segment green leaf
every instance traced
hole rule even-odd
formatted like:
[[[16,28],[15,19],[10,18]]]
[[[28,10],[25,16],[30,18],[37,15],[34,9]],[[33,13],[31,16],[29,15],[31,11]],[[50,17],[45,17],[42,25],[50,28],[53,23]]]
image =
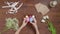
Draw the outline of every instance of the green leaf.
[[[53,24],[52,22],[48,21],[48,24],[49,28],[48,26],[49,31],[53,32],[52,33],[52,34],[56,34],[56,29]]]

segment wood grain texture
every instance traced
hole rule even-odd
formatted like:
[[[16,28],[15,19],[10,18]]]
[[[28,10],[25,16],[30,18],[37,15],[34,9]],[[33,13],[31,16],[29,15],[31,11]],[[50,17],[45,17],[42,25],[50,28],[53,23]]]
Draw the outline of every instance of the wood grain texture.
[[[50,19],[53,23],[57,30],[57,34],[60,34],[60,1],[58,1],[58,5],[56,7],[52,8],[49,7],[49,2],[52,0],[25,0],[27,1],[23,0],[0,0],[0,33],[2,31],[4,27],[6,22],[5,19],[5,18],[9,18],[9,17],[13,18],[17,18],[19,21],[19,25],[21,26],[23,19],[25,15],[32,15],[32,14],[36,16],[38,28],[40,33],[43,34],[52,34],[48,31],[47,26],[47,24],[41,23],[42,15],[41,13],[38,13],[34,6],[36,4],[40,2],[48,6],[50,10],[50,12],[46,15],[49,15]],[[18,11],[18,13],[11,15],[12,14],[7,14],[5,13],[9,10],[7,9],[2,9],[1,6],[7,5],[3,3],[6,1],[14,1],[12,2],[17,1],[24,2],[24,4]],[[21,34],[35,34],[35,30],[34,29],[31,25],[32,24],[29,24],[25,27],[24,27],[20,33]],[[9,30],[5,32],[2,33],[4,34],[14,34],[16,32],[12,30],[12,29],[10,30]]]

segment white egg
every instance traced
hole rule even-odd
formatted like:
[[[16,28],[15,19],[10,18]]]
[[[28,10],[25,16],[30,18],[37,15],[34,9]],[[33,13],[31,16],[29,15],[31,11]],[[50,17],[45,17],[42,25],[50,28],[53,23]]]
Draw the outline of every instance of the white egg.
[[[49,16],[47,14],[46,18],[49,19]]]
[[[47,15],[42,18],[44,19],[49,19],[49,16]]]
[[[43,19],[46,19],[46,16],[44,16]]]
[[[43,18],[41,21],[42,22],[44,22],[42,23],[46,22]]]

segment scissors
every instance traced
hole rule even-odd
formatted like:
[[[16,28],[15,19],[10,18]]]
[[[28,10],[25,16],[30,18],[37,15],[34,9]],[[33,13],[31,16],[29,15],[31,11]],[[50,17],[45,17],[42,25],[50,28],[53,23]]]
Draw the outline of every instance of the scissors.
[[[15,34],[19,34],[19,33],[22,29],[23,28],[28,24],[28,22],[32,24],[34,27],[36,31],[36,34],[39,34],[38,27],[37,28],[37,23],[36,19],[34,15],[30,16],[26,15],[21,26],[22,27],[18,27],[20,28],[15,32]]]

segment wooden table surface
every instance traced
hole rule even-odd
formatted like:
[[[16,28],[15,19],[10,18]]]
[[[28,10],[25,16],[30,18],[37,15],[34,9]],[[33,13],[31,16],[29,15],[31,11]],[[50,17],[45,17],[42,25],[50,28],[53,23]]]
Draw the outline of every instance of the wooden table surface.
[[[50,10],[47,14],[48,16],[49,14],[50,19],[53,23],[55,27],[57,30],[57,34],[60,34],[60,1],[58,0],[57,0],[58,2],[57,6],[53,8],[50,8],[49,6],[49,2],[52,0],[25,0],[27,1],[23,0],[0,0],[0,33],[2,31],[4,27],[6,22],[5,19],[10,17],[13,18],[17,18],[19,21],[19,26],[21,26],[23,19],[25,15],[32,15],[32,14],[36,16],[37,22],[38,27],[40,34],[51,34],[51,32],[49,32],[47,28],[47,24],[41,23],[41,20],[43,15],[42,14],[37,12],[36,8],[33,6],[38,3],[39,3],[39,2],[44,4],[48,6]],[[7,5],[3,3],[6,1],[13,1],[13,2],[17,1],[24,2],[23,6],[18,10],[18,13],[11,15],[13,14],[7,14],[5,13],[9,10],[7,9],[2,9],[1,6]],[[34,29],[31,25],[26,25],[28,26],[24,27],[20,33],[21,34],[35,34],[35,30]],[[7,31],[2,34],[14,34],[15,32],[15,31],[11,29]]]

